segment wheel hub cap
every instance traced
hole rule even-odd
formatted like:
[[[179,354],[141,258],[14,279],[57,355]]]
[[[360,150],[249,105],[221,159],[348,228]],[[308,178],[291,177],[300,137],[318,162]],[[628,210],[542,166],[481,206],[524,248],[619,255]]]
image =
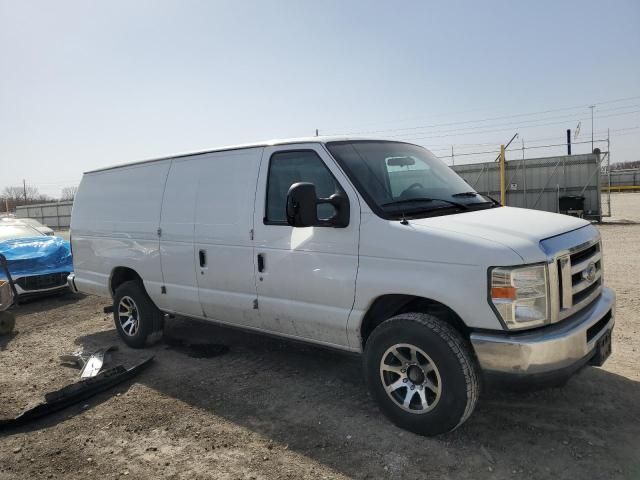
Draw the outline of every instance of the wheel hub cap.
[[[416,365],[411,365],[407,371],[407,375],[410,380],[415,384],[421,384],[425,381],[425,376],[421,368]]]
[[[439,370],[431,358],[422,349],[410,344],[395,344],[384,353],[380,362],[380,377],[386,393],[397,406],[410,413],[419,414],[425,413],[433,409],[440,399],[442,391],[442,384]]]
[[[139,315],[137,306],[132,298],[128,296],[124,296],[120,300],[117,313],[119,322],[123,332],[129,336],[133,336],[137,333],[139,326]]]

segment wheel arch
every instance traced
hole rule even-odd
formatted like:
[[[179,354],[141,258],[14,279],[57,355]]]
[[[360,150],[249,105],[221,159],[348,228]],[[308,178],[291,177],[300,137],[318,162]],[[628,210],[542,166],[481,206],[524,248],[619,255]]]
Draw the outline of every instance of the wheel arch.
[[[446,305],[436,300],[425,297],[403,294],[386,294],[378,297],[372,301],[364,316],[360,326],[361,346],[363,350],[367,340],[375,328],[387,319],[399,314],[410,312],[430,313],[447,322],[462,334],[464,338],[468,338],[470,331],[459,315],[452,309]]]
[[[116,289],[123,283],[127,281],[138,281],[144,289],[144,284],[142,279],[140,275],[133,269],[129,267],[119,266],[112,269],[109,280],[109,291],[112,298],[114,297]]]

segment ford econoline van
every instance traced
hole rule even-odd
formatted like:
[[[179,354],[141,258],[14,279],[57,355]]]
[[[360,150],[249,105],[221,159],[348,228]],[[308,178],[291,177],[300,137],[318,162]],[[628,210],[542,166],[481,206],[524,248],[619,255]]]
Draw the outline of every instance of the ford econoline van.
[[[73,289],[112,298],[115,326],[123,340],[132,347],[143,347],[161,338],[164,319],[171,315],[187,316],[362,354],[367,386],[384,414],[398,426],[430,436],[455,429],[471,415],[483,385],[495,380],[530,383],[560,382],[585,365],[602,365],[610,353],[615,301],[614,292],[604,286],[602,247],[598,230],[585,220],[558,214],[504,206],[475,190],[424,147],[396,141],[314,137],[231,147],[128,164],[84,173],[73,207],[71,227],[74,270],[68,281]]]

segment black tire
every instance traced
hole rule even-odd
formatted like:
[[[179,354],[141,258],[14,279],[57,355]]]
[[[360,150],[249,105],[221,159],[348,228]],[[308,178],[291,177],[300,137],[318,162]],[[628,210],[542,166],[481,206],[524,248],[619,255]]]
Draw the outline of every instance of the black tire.
[[[364,363],[366,379],[370,393],[386,416],[397,426],[421,435],[432,436],[452,431],[466,421],[475,408],[480,392],[480,377],[478,367],[469,344],[456,329],[433,315],[421,313],[404,313],[386,320],[372,332],[366,343],[364,353]],[[415,362],[420,369],[408,370],[407,365],[411,368],[411,360],[401,361],[399,368],[394,362],[400,358],[390,349],[397,345],[412,345],[421,361]],[[410,347],[400,347],[401,356],[405,358],[411,355]],[[406,400],[406,394],[410,395],[409,406],[403,407],[398,403]],[[391,389],[393,384],[400,385],[391,393],[386,393],[385,384]],[[397,373],[385,371],[390,363],[392,368],[401,369]],[[403,382],[416,388],[411,390],[397,382]],[[385,370],[380,369],[385,359]],[[435,365],[433,372],[429,365]],[[409,377],[409,373],[414,373],[413,378]],[[426,408],[423,395],[426,399]]]
[[[11,334],[15,326],[15,317],[13,313],[9,311],[0,311],[0,335],[6,335]]]
[[[113,307],[114,323],[119,334],[125,343],[131,347],[136,348],[142,348],[156,343],[162,336],[164,321],[164,317],[162,313],[155,305],[143,287],[139,282],[134,280],[122,283],[116,290],[113,300]],[[133,303],[133,307],[131,311],[135,312],[137,326],[133,331],[130,324],[127,325],[127,319],[123,316],[121,322],[121,313],[125,312],[124,305]],[[120,306],[124,299],[123,307]]]

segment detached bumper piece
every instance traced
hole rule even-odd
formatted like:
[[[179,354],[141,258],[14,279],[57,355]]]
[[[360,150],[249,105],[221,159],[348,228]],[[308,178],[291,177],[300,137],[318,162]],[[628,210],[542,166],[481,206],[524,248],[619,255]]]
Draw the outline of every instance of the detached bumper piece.
[[[45,402],[38,405],[24,412],[13,419],[0,419],[0,431],[17,427],[34,420],[50,414],[87,399],[132,378],[142,371],[154,359],[151,357],[128,369],[122,366],[118,366],[104,371],[94,377],[89,378],[45,395]]]
[[[60,359],[63,364],[74,366],[81,369],[81,378],[83,379],[97,376],[101,370],[105,361],[108,352],[117,350],[117,346],[113,345],[108,347],[100,349],[92,353],[88,353],[83,351],[79,351],[69,355],[64,355],[60,356]]]

